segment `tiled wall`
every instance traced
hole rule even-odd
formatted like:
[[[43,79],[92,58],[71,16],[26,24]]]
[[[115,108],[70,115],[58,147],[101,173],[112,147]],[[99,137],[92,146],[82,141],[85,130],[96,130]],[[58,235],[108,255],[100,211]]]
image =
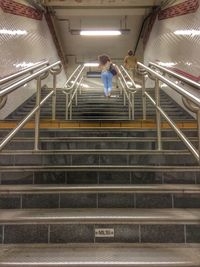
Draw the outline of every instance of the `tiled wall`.
[[[165,18],[163,17],[164,13],[164,9],[162,12],[162,19],[157,18],[152,29],[150,36],[145,48],[144,57],[144,63],[147,65],[149,61],[156,62],[160,62],[164,67],[172,68],[176,71],[198,82],[200,81],[200,13],[200,8],[198,8],[198,1],[186,1],[178,6],[180,11],[180,5],[186,9],[188,9],[188,14],[181,15],[180,13],[175,16],[168,17],[166,12]],[[192,3],[194,8],[196,5],[196,9],[193,9],[192,14],[188,5]],[[177,102],[182,103],[179,97],[175,94],[173,96]],[[173,8],[177,10],[177,5],[174,6],[167,10],[171,12]]]
[[[26,13],[27,16],[22,15],[15,15],[7,12],[2,4],[8,1],[0,1],[1,6],[0,11],[0,78],[16,72],[35,63],[44,60],[49,60],[50,64],[60,59],[59,58],[57,52],[44,16],[37,17],[38,13],[36,12],[33,18]],[[36,81],[33,81],[14,92],[8,97],[8,100],[5,106],[0,112],[0,119],[5,118],[8,114],[14,110],[35,92]],[[66,78],[63,71],[59,76],[59,86],[62,86]],[[43,82],[51,86],[51,76]],[[11,1],[16,5],[14,11],[19,10],[20,5],[14,1]],[[30,7],[27,7],[30,12]]]

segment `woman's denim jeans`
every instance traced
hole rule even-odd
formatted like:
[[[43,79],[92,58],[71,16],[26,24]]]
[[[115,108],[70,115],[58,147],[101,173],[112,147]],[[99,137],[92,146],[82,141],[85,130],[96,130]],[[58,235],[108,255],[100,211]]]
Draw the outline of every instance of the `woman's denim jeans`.
[[[109,93],[111,93],[112,89],[112,80],[113,76],[111,72],[109,71],[104,71],[106,72],[102,72],[101,75],[102,80],[104,85],[104,93],[106,97],[107,95],[108,97]]]

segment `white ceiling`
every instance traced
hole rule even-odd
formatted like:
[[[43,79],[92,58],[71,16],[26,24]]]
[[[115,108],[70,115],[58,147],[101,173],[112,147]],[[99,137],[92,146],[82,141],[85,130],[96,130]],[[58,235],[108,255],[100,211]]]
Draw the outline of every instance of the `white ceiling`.
[[[99,54],[106,53],[116,60],[124,57],[129,49],[133,49],[134,50],[144,18],[149,14],[153,6],[170,2],[165,0],[43,0],[42,3],[50,8],[54,12],[59,36],[64,52],[69,63],[95,61]],[[112,37],[89,37],[70,34],[72,29],[119,29],[122,28],[130,29],[130,34]]]

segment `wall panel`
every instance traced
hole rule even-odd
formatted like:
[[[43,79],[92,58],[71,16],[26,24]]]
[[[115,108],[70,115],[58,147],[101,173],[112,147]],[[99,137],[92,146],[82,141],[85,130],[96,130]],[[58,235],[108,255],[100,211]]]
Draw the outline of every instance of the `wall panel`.
[[[33,64],[42,60],[49,60],[50,64],[58,60],[59,60],[50,32],[44,17],[40,20],[6,13],[0,8],[0,76],[1,78],[18,71]],[[10,112],[14,110],[35,92],[35,87],[36,83],[34,80],[11,94],[8,99],[6,106],[0,111],[0,119],[5,118]],[[65,80],[65,75],[63,71],[59,77],[59,86],[62,86]],[[50,86],[51,84],[51,76],[43,82],[46,83]]]

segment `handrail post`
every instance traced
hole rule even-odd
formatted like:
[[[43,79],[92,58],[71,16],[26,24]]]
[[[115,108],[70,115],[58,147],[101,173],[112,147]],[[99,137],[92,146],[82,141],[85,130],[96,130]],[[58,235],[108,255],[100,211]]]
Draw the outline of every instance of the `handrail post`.
[[[50,69],[50,72],[53,76],[53,91],[54,93],[52,97],[52,120],[55,120],[56,116],[56,87],[57,77],[56,77],[62,70],[62,66],[60,63],[57,68],[54,68]]]
[[[156,108],[156,119],[157,135],[158,146],[157,148],[159,151],[162,150],[161,137],[161,116],[159,110]],[[156,77],[155,84],[155,93],[156,107],[157,107],[161,108],[160,107],[160,92],[159,81]]]
[[[53,77],[53,89],[54,93],[52,97],[52,120],[55,120],[56,116],[56,79],[57,81],[56,76],[56,75],[54,72]]]
[[[198,137],[198,147],[199,161],[199,165],[200,163],[200,108],[197,112],[197,123]]]
[[[145,84],[145,75],[143,75],[142,78],[142,104],[143,116],[143,120],[146,120],[146,100],[145,89],[146,91]]]
[[[73,101],[71,102],[72,95],[70,93],[70,100],[71,104],[69,108],[70,110],[70,120],[72,120],[72,109]]]
[[[131,120],[131,104],[130,106],[131,98],[131,93],[129,91],[128,95],[129,101],[128,100],[129,104],[128,106],[129,114],[129,120]]]
[[[78,92],[76,92],[75,99],[75,106],[77,106],[78,102]]]
[[[40,108],[36,111],[35,116],[35,137],[34,150],[38,150],[38,144],[39,136],[39,132],[40,116]],[[39,106],[40,106],[41,96],[41,78],[40,75],[37,79],[37,85],[36,102],[36,107]]]
[[[124,107],[126,104],[126,96],[124,92]]]
[[[69,100],[69,96],[66,92],[66,102],[65,106],[66,104],[65,113],[65,119],[68,120],[68,116],[69,112],[68,108]]]
[[[135,116],[135,95],[136,94],[132,93],[132,120],[134,120]]]

